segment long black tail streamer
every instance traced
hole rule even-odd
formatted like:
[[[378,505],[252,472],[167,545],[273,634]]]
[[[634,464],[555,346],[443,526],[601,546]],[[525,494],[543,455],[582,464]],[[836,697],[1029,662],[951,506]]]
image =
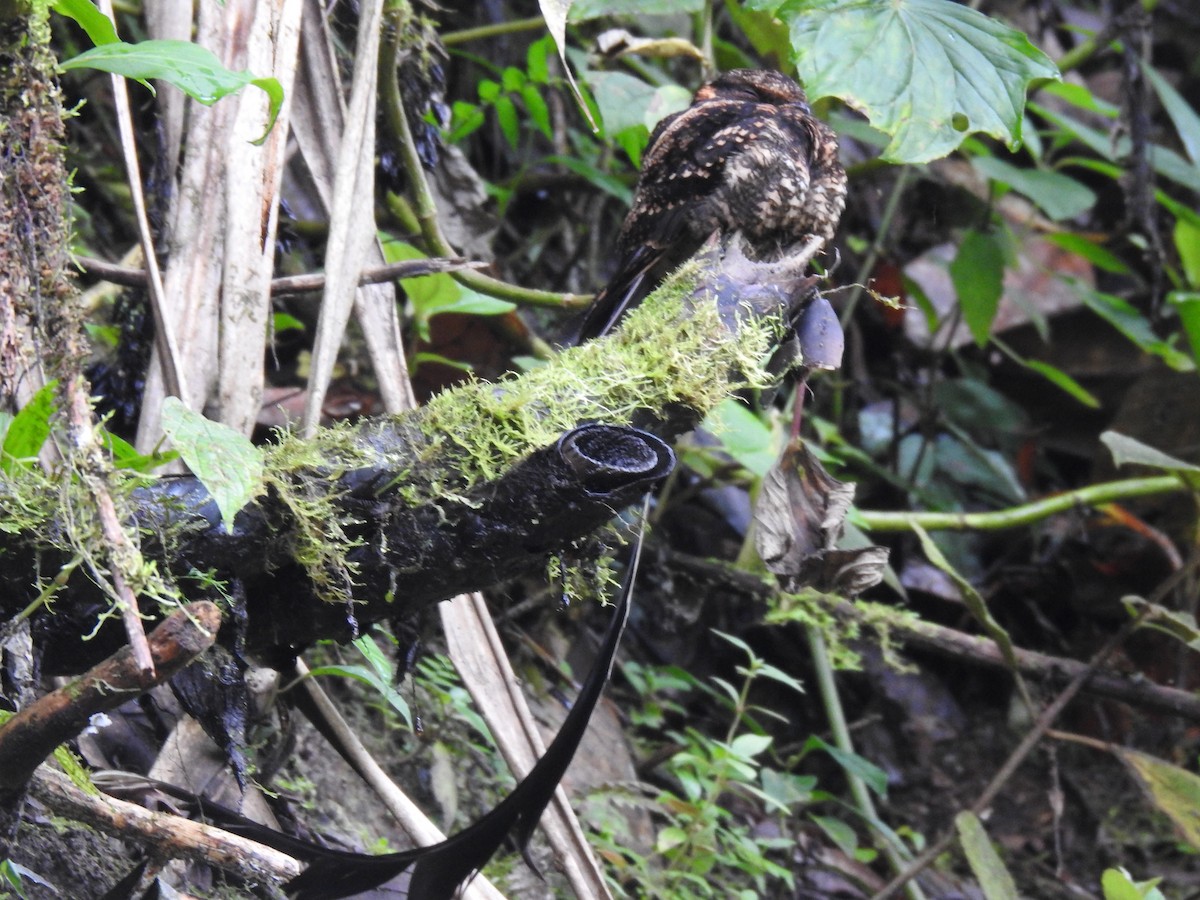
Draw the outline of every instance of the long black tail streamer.
[[[285,888],[296,900],[336,900],[383,884],[412,868],[407,897],[423,900],[450,900],[461,885],[476,874],[511,835],[524,853],[538,823],[575,754],[596,705],[609,678],[627,620],[642,549],[648,505],[648,497],[643,509],[641,530],[637,536],[616,607],[596,659],[572,707],[550,746],[525,778],[499,805],[463,831],[434,846],[380,856],[354,855],[352,861],[341,858],[317,858]]]
[[[574,703],[553,741],[531,771],[499,805],[467,828],[444,841],[431,846],[383,855],[372,855],[333,850],[267,828],[222,805],[201,798],[176,786],[154,782],[160,790],[195,806],[201,815],[229,830],[309,863],[305,870],[284,887],[292,900],[338,900],[380,887],[411,870],[406,891],[397,886],[396,896],[420,900],[451,900],[461,886],[472,878],[511,836],[523,854],[538,823],[577,750],[594,709],[609,678],[628,616],[643,544],[649,500],[648,494],[642,510],[641,524],[614,612],[596,659]]]

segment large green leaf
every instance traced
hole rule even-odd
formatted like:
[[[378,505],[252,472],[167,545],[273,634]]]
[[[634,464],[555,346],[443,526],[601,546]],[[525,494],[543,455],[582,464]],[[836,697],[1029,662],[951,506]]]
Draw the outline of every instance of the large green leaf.
[[[997,312],[1003,289],[1004,249],[997,234],[993,232],[983,232],[972,229],[965,234],[955,258],[948,268],[957,293],[964,320],[977,344],[982,347],[988,343],[991,326]]]
[[[76,21],[85,31],[95,45],[102,45],[120,41],[111,20],[96,7],[92,0],[56,0],[50,5],[53,10]]]
[[[56,410],[55,395],[57,380],[45,384],[9,422],[0,442],[0,472],[13,475],[21,466],[32,465],[51,431],[50,420]]]
[[[1087,186],[1060,172],[1043,169],[1021,168],[994,157],[979,157],[972,161],[976,169],[990,179],[1008,185],[1035,203],[1047,216],[1056,221],[1073,218],[1094,206],[1097,199],[1096,194]]]
[[[981,821],[973,812],[963,811],[954,819],[964,853],[973,872],[977,878],[987,900],[1017,900],[1018,896],[1016,885],[1011,874],[992,845]]]
[[[162,406],[162,428],[194,474],[203,484],[218,506],[226,531],[231,532],[235,514],[262,490],[264,467],[263,454],[242,434],[222,424],[208,420],[198,413],[190,410],[177,398],[167,397]]]
[[[813,97],[836,96],[865,114],[874,126],[892,137],[882,156],[894,162],[924,162],[949,154],[971,132],[986,132],[1015,148],[1020,142],[1025,92],[1034,79],[1058,79],[1058,68],[1019,31],[951,0],[747,0],[748,8],[773,10],[789,26],[798,72]]]
[[[587,74],[587,80],[600,110],[606,132],[612,134],[633,126],[641,125],[650,130],[664,117],[688,107],[691,97],[690,92],[677,85],[655,86],[624,72],[597,72]]]
[[[208,105],[249,85],[256,86],[266,92],[270,102],[268,132],[274,123],[283,101],[283,88],[274,77],[259,78],[247,71],[235,72],[224,67],[212,52],[196,44],[175,40],[148,40],[134,44],[117,41],[103,44],[61,63],[60,69],[93,68],[134,79],[144,84],[150,79],[162,80],[182,90],[195,100]],[[266,137],[266,133],[255,143],[261,143]]]

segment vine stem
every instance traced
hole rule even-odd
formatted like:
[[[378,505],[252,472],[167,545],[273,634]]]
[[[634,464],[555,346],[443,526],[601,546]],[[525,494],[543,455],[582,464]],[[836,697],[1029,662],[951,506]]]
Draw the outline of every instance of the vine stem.
[[[436,204],[422,165],[405,109],[397,77],[397,65],[401,48],[402,23],[397,20],[401,12],[394,8],[386,11],[393,27],[386,28],[380,54],[382,99],[385,122],[399,145],[401,158],[414,203],[417,221],[430,256],[457,256],[440,229]],[[481,293],[523,305],[569,308],[580,307],[591,301],[591,296],[562,293],[527,288],[497,279],[472,270],[461,270],[451,274],[460,284]]]
[[[879,512],[859,510],[856,514],[856,523],[870,532],[892,532],[909,530],[916,524],[927,530],[957,531],[974,530],[991,531],[1030,525],[1056,514],[1070,511],[1083,506],[1096,506],[1121,500],[1190,490],[1188,484],[1177,475],[1163,475],[1110,481],[1058,494],[1037,501],[996,511],[972,513],[914,512]]]
[[[819,691],[835,745],[844,752],[851,754],[855,753],[849,729],[837,689],[833,669],[822,632],[816,626],[807,626],[805,630]],[[868,788],[863,779],[851,771],[845,771],[849,788],[855,804],[866,822],[878,833],[880,839],[877,843],[895,875],[904,872],[908,861],[906,849],[892,830],[883,823],[878,814]],[[914,879],[904,884],[904,892],[912,900],[924,900],[924,894]]]
[[[503,22],[469,28],[445,33],[440,36],[441,43],[447,47],[509,34],[536,30],[545,28],[545,20],[541,15],[533,17]]]

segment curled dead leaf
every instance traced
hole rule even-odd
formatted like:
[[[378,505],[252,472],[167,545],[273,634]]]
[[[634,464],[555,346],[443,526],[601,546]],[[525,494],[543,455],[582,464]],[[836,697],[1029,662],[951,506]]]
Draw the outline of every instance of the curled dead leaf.
[[[765,477],[755,512],[756,547],[768,569],[789,582],[790,587],[813,587],[820,591],[853,597],[882,580],[888,556],[886,548],[874,546],[856,549],[841,549],[837,547],[854,494],[854,485],[833,479],[802,442],[794,441],[785,450],[778,462]]]

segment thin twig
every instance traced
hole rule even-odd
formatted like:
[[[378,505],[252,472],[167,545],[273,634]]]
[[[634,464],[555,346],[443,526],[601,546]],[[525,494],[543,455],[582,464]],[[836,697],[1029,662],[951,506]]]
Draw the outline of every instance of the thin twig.
[[[25,784],[39,765],[61,744],[77,736],[93,715],[116,707],[149,689],[141,665],[133,657],[130,647],[124,647],[76,679],[29,704],[0,727],[0,794],[9,796]],[[221,621],[220,611],[213,602],[197,601],[175,612],[158,626],[149,637],[156,672],[155,683],[162,683],[191,663],[214,643]]]
[[[136,804],[105,795],[92,796],[77,788],[65,774],[43,766],[37,771],[31,784],[31,794],[60,816],[89,824],[123,841],[135,842],[162,856],[191,859],[228,871],[253,884],[286,882],[301,873],[302,865],[290,856],[219,828],[163,812],[154,812]]]
[[[1107,670],[1095,672],[1085,686],[1089,694],[1123,702],[1143,711],[1181,717],[1193,722],[1200,722],[1200,698],[1193,692],[1156,684],[1147,680]],[[931,651],[973,664],[1007,669],[1008,665],[992,640],[928,622],[897,617],[886,621],[887,633],[907,647]],[[776,609],[782,602],[777,587],[759,576],[735,569],[732,565],[676,553],[671,555],[671,562],[694,577],[704,578],[738,592],[752,602],[762,602]],[[1061,683],[1086,670],[1086,664],[1070,659],[1014,647],[1014,656],[1019,670],[1028,676]],[[871,620],[863,609],[851,602],[825,594],[821,599],[839,619],[871,627]]]
[[[360,286],[453,271],[460,269],[486,267],[488,263],[455,257],[406,260],[364,269],[358,282]],[[146,270],[88,257],[76,257],[75,260],[85,274],[116,284],[133,287],[145,287],[148,276]],[[326,278],[324,272],[280,277],[272,280],[270,290],[272,296],[280,296],[323,291]]]
[[[164,385],[167,393],[181,399],[186,399],[184,376],[179,364],[182,357],[179,351],[173,324],[166,308],[165,291],[155,252],[154,240],[147,214],[125,79],[114,74],[112,80],[119,132],[127,170],[132,202],[148,274],[147,284],[155,327],[154,334]],[[115,22],[111,0],[100,0],[100,10]]]
[[[541,16],[537,16],[524,19],[514,20],[448,32],[440,35],[440,42],[447,47],[479,40],[527,31],[541,30],[546,27],[545,19]]]
[[[899,203],[910,181],[913,169],[909,166],[901,166],[882,213],[879,227],[860,268],[840,317],[843,326],[848,324],[864,291],[864,287],[882,252],[883,246],[889,236],[892,224],[899,209]]]
[[[110,467],[102,453],[93,427],[91,402],[86,381],[79,375],[68,388],[68,420],[81,480],[85,483],[93,498],[100,524],[113,584],[130,648],[144,679],[149,682],[155,678],[155,667],[140,615],[138,602],[127,577],[135,572],[142,562],[140,553],[125,530],[109,489]]]

